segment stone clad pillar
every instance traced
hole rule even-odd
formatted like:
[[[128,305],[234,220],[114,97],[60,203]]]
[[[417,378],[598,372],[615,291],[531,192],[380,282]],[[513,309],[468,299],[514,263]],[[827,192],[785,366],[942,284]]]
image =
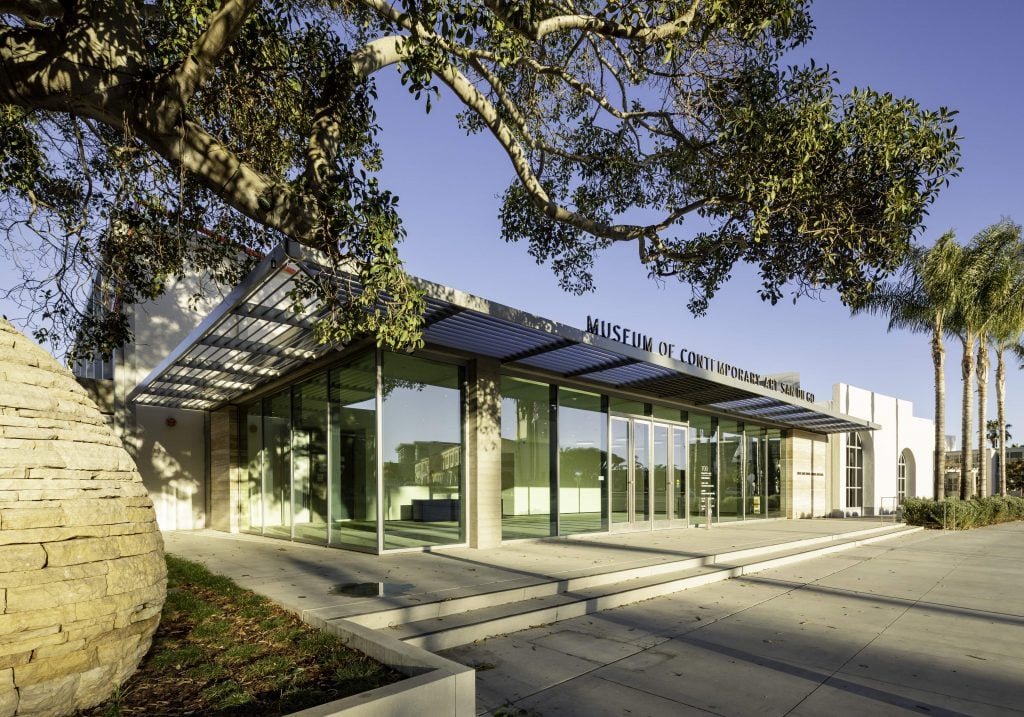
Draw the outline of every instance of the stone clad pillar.
[[[469,364],[467,378],[467,458],[468,538],[470,546],[476,548],[496,547],[501,541],[501,447],[500,424],[500,364],[497,360],[481,358]]]
[[[234,533],[239,531],[239,511],[240,489],[238,477],[239,465],[239,440],[237,420],[237,407],[228,406],[210,413],[210,515],[209,526],[214,529]]]

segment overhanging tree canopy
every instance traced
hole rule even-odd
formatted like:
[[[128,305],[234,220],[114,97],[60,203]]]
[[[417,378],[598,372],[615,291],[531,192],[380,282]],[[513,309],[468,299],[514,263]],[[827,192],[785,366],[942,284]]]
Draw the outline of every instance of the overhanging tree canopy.
[[[806,43],[813,31],[807,0],[695,0],[684,2],[448,0],[0,0],[0,185],[9,239],[48,249],[53,273],[32,292],[46,308],[50,332],[84,332],[104,352],[127,338],[124,306],[160,294],[170,277],[196,271],[232,283],[247,267],[237,250],[258,252],[287,235],[357,269],[366,291],[352,303],[337,303],[321,329],[324,340],[346,340],[356,332],[376,331],[384,344],[416,344],[420,302],[404,276],[396,248],[403,233],[395,199],[373,176],[383,160],[375,140],[374,75],[391,68],[427,107],[441,91],[461,102],[460,120],[468,132],[487,132],[507,153],[512,180],[500,210],[505,239],[524,241],[538,261],[549,262],[567,291],[589,290],[595,253],[616,242],[632,242],[651,276],[676,277],[693,288],[689,309],[699,313],[738,261],[757,266],[764,300],[834,286],[847,301],[861,296],[880,275],[898,266],[937,191],[959,168],[953,113],[864,88],[840,95],[833,72],[814,63],[783,68],[786,53]],[[83,271],[103,276],[98,311],[80,312],[72,278]],[[311,280],[304,289],[332,301],[330,276]]]

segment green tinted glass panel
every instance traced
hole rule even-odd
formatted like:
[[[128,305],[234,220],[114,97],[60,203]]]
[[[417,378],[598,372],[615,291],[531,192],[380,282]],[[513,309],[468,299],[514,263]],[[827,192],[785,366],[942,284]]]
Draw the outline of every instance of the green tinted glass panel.
[[[718,509],[719,520],[724,522],[742,519],[744,494],[743,487],[743,447],[743,435],[741,429],[736,421],[723,419],[719,421],[718,439],[719,445],[719,471],[718,484],[719,488]]]
[[[298,540],[322,543],[327,543],[328,511],[328,450],[329,440],[328,425],[327,374],[323,373],[294,386],[292,392],[293,406],[292,437],[292,509],[293,537]]]
[[[383,413],[384,549],[459,543],[463,540],[462,388],[461,369],[457,366],[403,354],[383,353],[382,373]]]
[[[651,479],[651,489],[653,517],[657,521],[663,521],[669,519],[669,507],[668,503],[670,472],[669,458],[670,448],[670,427],[664,424],[653,424]]]
[[[244,482],[241,500],[241,530],[248,532],[262,532],[262,502],[263,422],[261,402],[256,401],[244,407],[240,420],[241,440],[246,463],[243,470]]]
[[[560,388],[558,392],[559,490],[559,535],[607,530],[604,487],[607,435],[607,417],[602,408],[601,396],[595,394]]]
[[[291,537],[291,390],[287,389],[263,401],[263,434],[264,444],[263,471],[263,534],[279,537]]]
[[[630,420],[623,418],[611,418],[610,463],[611,488],[610,503],[611,523],[624,523],[630,521],[629,506],[629,434]]]
[[[501,502],[503,539],[512,539],[550,536],[553,532],[551,517],[550,440],[550,389],[549,385],[504,376],[501,381],[501,414],[502,490]]]
[[[713,523],[716,515],[717,487],[717,465],[718,457],[715,419],[706,416],[690,413],[689,438],[690,522],[694,525],[702,525],[706,523],[709,510]]]
[[[330,370],[331,439],[331,491],[332,501],[330,543],[335,545],[371,551],[377,550],[376,409],[376,366],[374,353],[368,353]]]

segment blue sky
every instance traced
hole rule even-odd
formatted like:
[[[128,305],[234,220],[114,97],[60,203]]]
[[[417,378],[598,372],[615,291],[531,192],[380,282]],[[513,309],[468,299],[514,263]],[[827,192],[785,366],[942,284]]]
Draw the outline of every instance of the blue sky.
[[[382,182],[400,196],[400,208],[409,236],[401,249],[411,273],[571,325],[585,327],[587,315],[595,315],[759,373],[800,372],[804,387],[821,399],[830,397],[832,383],[842,381],[914,401],[916,415],[933,417],[932,369],[926,337],[887,333],[882,319],[850,316],[834,294],[771,306],[758,300],[752,271],[740,269],[716,297],[707,316],[694,319],[685,309],[690,289],[674,282],[658,284],[648,279],[636,260],[635,246],[614,247],[597,263],[597,292],[579,297],[563,294],[549,268],[536,265],[523,246],[506,244],[499,238],[498,198],[512,174],[506,157],[487,136],[466,137],[452,119],[458,105],[444,93],[429,116],[399,85],[395,76],[378,78],[381,99],[378,108],[385,159]],[[1018,0],[987,0],[967,6],[947,0],[818,0],[812,11],[818,29],[810,46],[800,54],[835,68],[845,88],[856,85],[913,97],[927,107],[949,106],[958,110],[964,170],[933,207],[923,242],[930,243],[947,229],[954,229],[962,242],[1005,215],[1022,221],[1020,172],[1024,162],[1024,140],[1019,129],[1024,108],[1018,73],[1024,66],[1024,45],[1018,38],[1024,23],[1024,4]],[[947,344],[947,433],[958,434],[960,409],[959,344]],[[1024,438],[1024,380],[1014,361],[1008,377],[1008,420]],[[0,311],[14,318],[23,312],[0,304]]]
[[[715,299],[706,317],[694,318],[685,309],[690,289],[676,282],[652,283],[639,266],[634,246],[613,247],[597,262],[597,292],[578,297],[562,293],[548,267],[536,265],[523,246],[505,244],[499,237],[498,198],[512,175],[506,157],[487,136],[465,137],[452,120],[456,102],[444,95],[428,117],[395,82],[379,79],[385,160],[384,183],[401,196],[400,207],[409,235],[403,249],[409,270],[414,274],[574,326],[585,327],[587,315],[595,315],[759,373],[799,371],[803,385],[820,399],[831,397],[831,384],[842,381],[913,401],[916,416],[934,417],[933,374],[927,337],[886,331],[885,321],[871,317],[851,317],[834,293],[771,305],[758,300],[753,272],[741,268]],[[933,206],[922,241],[928,244],[949,228],[964,242],[981,229],[1005,216],[1022,220],[1020,171],[1024,163],[1024,140],[1019,129],[1024,109],[1018,74],[1024,66],[1024,45],[1018,38],[1024,22],[1024,2],[991,0],[965,6],[944,0],[818,0],[812,11],[817,28],[812,44],[800,53],[837,70],[843,87],[864,86],[914,98],[930,109],[945,105],[958,110],[964,170]],[[947,433],[960,434],[960,345],[947,343]],[[1007,380],[1008,420],[1024,438],[1024,381],[1015,361]],[[994,419],[994,367],[989,414]]]

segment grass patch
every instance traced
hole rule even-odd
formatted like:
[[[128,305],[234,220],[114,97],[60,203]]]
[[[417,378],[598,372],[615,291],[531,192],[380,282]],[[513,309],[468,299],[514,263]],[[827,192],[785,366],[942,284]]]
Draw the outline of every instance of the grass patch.
[[[296,711],[401,680],[404,676],[347,647],[337,637],[304,625],[297,617],[273,605],[269,600],[237,586],[229,579],[210,573],[201,565],[168,555],[168,596],[152,647],[135,675],[125,682],[108,702],[79,715],[85,717],[208,715],[214,717],[265,715],[272,717]]]

